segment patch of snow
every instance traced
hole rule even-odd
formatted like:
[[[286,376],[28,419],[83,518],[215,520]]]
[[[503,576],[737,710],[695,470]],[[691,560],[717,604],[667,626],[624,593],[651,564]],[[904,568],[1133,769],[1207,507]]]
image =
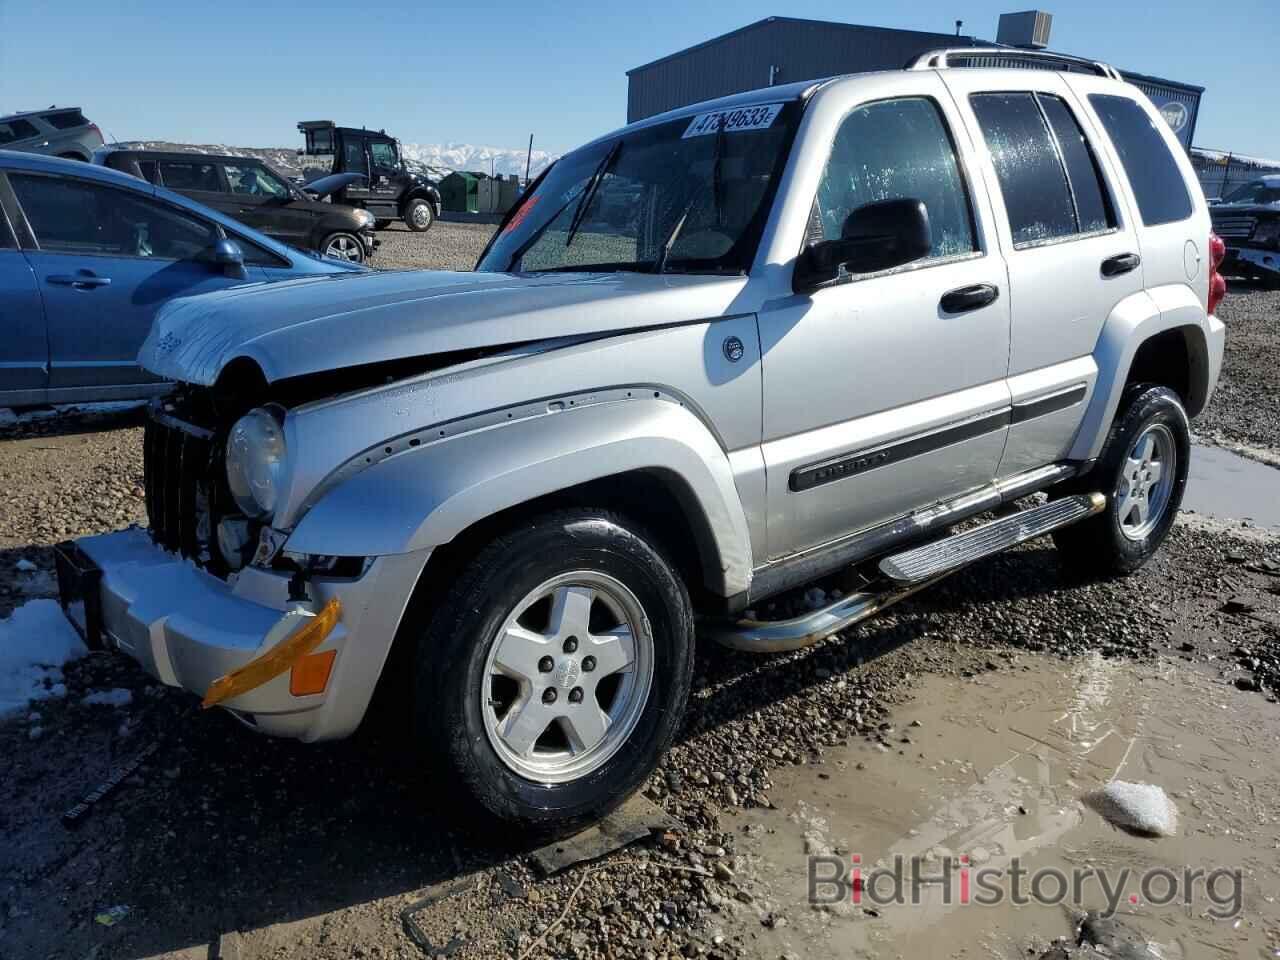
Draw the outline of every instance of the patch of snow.
[[[86,655],[88,651],[74,629],[65,617],[57,601],[49,599],[32,600],[16,609],[10,617],[0,621],[0,720],[26,710],[30,701],[66,696],[61,668],[67,663]]]
[[[1101,789],[1084,795],[1081,800],[1086,806],[1120,829],[1142,836],[1174,836],[1177,830],[1177,810],[1163,789],[1153,784],[1112,781]]]
[[[102,705],[116,707],[128,706],[132,701],[132,691],[122,688],[114,688],[106,691],[97,691],[85,696],[81,702],[87,705]]]

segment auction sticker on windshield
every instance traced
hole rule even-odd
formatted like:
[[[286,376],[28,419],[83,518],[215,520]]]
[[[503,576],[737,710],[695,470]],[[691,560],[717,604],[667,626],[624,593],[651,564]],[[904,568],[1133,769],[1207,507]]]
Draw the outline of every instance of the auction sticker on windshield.
[[[771,126],[785,105],[781,103],[774,103],[741,108],[725,111],[716,111],[698,115],[692,121],[682,136],[682,139],[717,133],[721,128],[726,133],[765,129]]]

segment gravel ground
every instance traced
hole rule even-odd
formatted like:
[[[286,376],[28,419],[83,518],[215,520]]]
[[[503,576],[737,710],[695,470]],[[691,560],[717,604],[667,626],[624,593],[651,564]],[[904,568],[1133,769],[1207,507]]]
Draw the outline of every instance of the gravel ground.
[[[1274,701],[1280,679],[1280,543],[1254,530],[1192,520],[1178,527],[1158,558],[1132,579],[1095,585],[1068,579],[1042,541],[990,559],[870,622],[800,654],[755,658],[706,646],[701,652],[685,730],[643,792],[681,826],[592,864],[541,878],[525,850],[447,827],[437,813],[442,787],[416,765],[413,746],[394,717],[382,718],[345,743],[316,746],[263,739],[219,711],[201,712],[195,697],[156,685],[121,658],[95,654],[66,668],[67,698],[42,703],[0,731],[0,957],[111,958],[221,956],[299,958],[402,957],[761,957],[757,933],[786,919],[764,909],[736,848],[743,808],[771,810],[772,775],[782,765],[821,768],[836,744],[863,742],[905,755],[912,749],[893,721],[894,706],[925,671],[964,679],[1014,667],[1021,653],[1181,659]],[[0,435],[0,613],[52,589],[50,543],[142,520],[140,430],[133,414],[106,418],[72,417],[9,428]],[[1280,452],[1280,439],[1253,410],[1275,395],[1276,357],[1264,334],[1274,294],[1233,294],[1223,313],[1230,328],[1225,398],[1199,426]],[[409,259],[418,245],[439,265],[465,267],[491,229],[440,223],[426,235],[387,230],[382,252]],[[122,762],[154,744],[157,750],[73,831],[58,817]],[[115,688],[133,692],[126,708],[84,704],[87,692]],[[428,936],[429,952],[409,938],[401,915],[407,909]],[[130,911],[112,927],[95,922],[94,915],[119,904]],[[17,571],[19,558],[35,562],[37,572]]]
[[[425,269],[472,270],[495,228],[489,225],[438,221],[427,233],[413,233],[402,223],[396,222],[377,234],[381,244],[370,264],[378,269]]]
[[[1229,292],[1218,314],[1227,326],[1227,344],[1222,373],[1210,406],[1192,425],[1197,434],[1225,445],[1243,449],[1239,451],[1280,466],[1280,458],[1268,458],[1265,453],[1280,454],[1280,291],[1263,289],[1238,278],[1228,278]]]

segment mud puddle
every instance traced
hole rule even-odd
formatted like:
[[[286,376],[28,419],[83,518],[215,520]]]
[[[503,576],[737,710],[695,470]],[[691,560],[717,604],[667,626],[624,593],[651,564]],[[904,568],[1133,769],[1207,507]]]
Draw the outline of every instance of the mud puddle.
[[[753,885],[762,927],[754,943],[760,957],[1038,957],[1058,937],[1073,937],[1079,913],[1114,908],[1116,920],[1140,945],[1131,957],[1280,957],[1280,765],[1280,715],[1272,705],[1171,661],[1140,665],[1094,657],[1075,662],[1021,657],[1016,668],[969,678],[928,677],[878,743],[860,742],[832,751],[821,766],[796,766],[776,773],[772,809],[747,810],[738,819],[742,873]],[[1132,837],[1113,828],[1076,799],[1114,779],[1160,785],[1176,805],[1180,819],[1175,836],[1155,840]],[[845,883],[815,885],[819,907],[810,903],[810,868],[818,878],[843,870]]]
[[[1217,519],[1250,520],[1259,526],[1280,529],[1280,499],[1275,495],[1280,488],[1280,470],[1244,457],[1220,447],[1196,445],[1191,458],[1187,485],[1182,506],[1186,510]]]

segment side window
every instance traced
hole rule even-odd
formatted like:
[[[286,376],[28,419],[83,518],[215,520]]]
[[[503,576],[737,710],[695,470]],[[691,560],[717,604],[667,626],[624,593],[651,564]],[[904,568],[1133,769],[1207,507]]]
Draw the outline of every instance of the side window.
[[[36,136],[38,132],[37,128],[28,121],[21,119],[14,119],[0,123],[0,145],[6,144]]]
[[[290,266],[289,262],[280,257],[237,234],[232,233],[228,231],[227,236],[240,247],[246,264],[251,265],[275,267],[286,267]]]
[[[48,114],[43,116],[43,120],[58,130],[71,129],[82,126],[88,123],[80,111],[72,111]]]
[[[214,192],[221,192],[222,188],[216,166],[213,162],[160,160],[159,169],[165,187],[176,190],[190,190]]]
[[[290,195],[286,185],[263,168],[252,164],[224,164],[223,167],[231,192],[242,195],[284,198]]]
[[[1152,226],[1184,220],[1192,214],[1192,202],[1182,175],[1162,136],[1144,110],[1131,98],[1114,95],[1091,94],[1089,98],[1120,158],[1135,195],[1144,225]]]
[[[368,166],[363,142],[357,139],[346,139],[343,147],[345,171],[368,174]]]
[[[394,169],[396,165],[396,152],[393,144],[386,142],[374,142],[369,145],[372,164],[375,169]]]
[[[822,239],[838,239],[851,212],[867,204],[890,199],[913,198],[925,202],[932,229],[932,258],[969,254],[977,248],[969,197],[957,163],[954,147],[939,108],[927,98],[907,98],[875,102],[856,108],[841,123],[816,197],[813,234],[820,225]]]
[[[47,252],[136,257],[176,260],[193,258],[211,246],[215,238],[212,226],[161,203],[119,189],[78,180],[10,173],[10,182],[41,249]]]
[[[145,179],[154,185],[157,181],[157,165],[156,161],[150,160],[139,160],[138,165],[139,169]]]
[[[13,249],[17,247],[11,230],[4,212],[0,209],[0,250]]]
[[[1115,215],[1094,156],[1078,123],[1063,100],[1055,96],[1028,92],[1002,92],[971,95],[970,102],[990,152],[1005,203],[1015,247],[1105,230],[1116,225]]]

